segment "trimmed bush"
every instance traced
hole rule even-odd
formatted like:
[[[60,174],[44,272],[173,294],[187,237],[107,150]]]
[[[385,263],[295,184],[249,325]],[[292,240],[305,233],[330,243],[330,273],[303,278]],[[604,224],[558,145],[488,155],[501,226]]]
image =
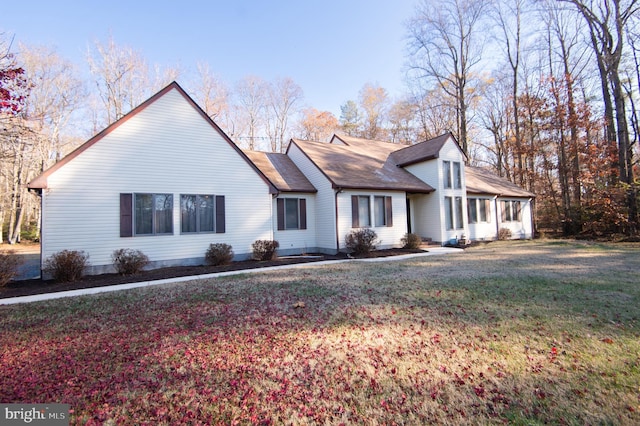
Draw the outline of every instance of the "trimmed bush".
[[[345,243],[348,250],[355,255],[365,255],[376,249],[376,245],[378,244],[376,232],[369,228],[363,228],[361,229],[353,230],[345,237]]]
[[[252,244],[253,258],[256,260],[262,261],[271,260],[277,258],[277,249],[279,246],[279,242],[274,240],[257,240]]]
[[[207,264],[214,266],[225,265],[231,263],[234,256],[234,253],[232,249],[232,246],[225,243],[212,243],[209,247],[205,254],[205,260]]]
[[[0,287],[6,286],[5,285],[14,278],[17,273],[18,268],[22,262],[19,256],[13,251],[9,251],[5,253],[0,253]]]
[[[422,243],[422,241],[421,237],[416,234],[412,233],[406,233],[401,240],[403,244],[403,248],[410,249],[419,249]]]
[[[500,228],[498,232],[498,240],[507,240],[511,238],[512,237],[512,233],[510,229],[506,228]]]
[[[131,275],[139,273],[149,264],[149,258],[142,252],[143,251],[125,248],[114,250],[111,256],[113,263],[119,274],[124,275]]]
[[[83,276],[84,270],[89,264],[89,255],[82,251],[68,250],[65,250],[55,253],[45,260],[44,265],[44,271],[51,274],[54,280],[61,282],[71,282],[79,279]]]

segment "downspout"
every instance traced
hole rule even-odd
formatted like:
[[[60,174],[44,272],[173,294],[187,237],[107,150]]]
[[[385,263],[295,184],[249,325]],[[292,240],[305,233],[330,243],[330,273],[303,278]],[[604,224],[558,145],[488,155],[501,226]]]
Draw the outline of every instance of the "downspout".
[[[44,278],[42,273],[43,267],[43,229],[44,213],[45,215],[44,208],[44,189],[40,188],[38,189],[30,189],[29,192],[36,194],[40,199],[40,222],[39,226],[40,230],[39,229],[40,252],[39,260],[40,266],[39,265],[40,272],[40,279]]]
[[[335,213],[336,245],[336,253],[340,252],[339,251],[340,243],[339,229],[338,222],[339,217],[338,214],[338,195],[343,192],[343,188],[337,188],[334,195],[335,199],[334,201]]]
[[[500,227],[499,222],[501,215],[498,210],[498,196],[500,195],[496,195],[494,198],[495,211],[496,223],[496,240],[500,239],[499,238],[499,231]]]
[[[535,211],[534,207],[535,199],[533,198],[529,198],[530,213],[531,223],[531,239],[535,239],[535,224],[534,211]]]
[[[271,225],[271,240],[274,241],[275,239],[274,217],[273,212],[274,214],[273,206],[273,202],[271,202],[270,205],[270,215],[271,221],[270,219]],[[272,201],[277,199],[277,198],[280,194],[279,190],[277,193],[272,194]]]

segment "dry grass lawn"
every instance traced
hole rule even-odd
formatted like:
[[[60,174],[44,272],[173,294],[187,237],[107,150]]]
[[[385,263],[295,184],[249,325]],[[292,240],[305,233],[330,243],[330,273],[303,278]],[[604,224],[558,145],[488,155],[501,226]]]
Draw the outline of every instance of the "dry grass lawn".
[[[468,249],[462,254],[377,263],[356,262],[218,279],[26,305],[0,307],[0,402],[62,402],[72,405],[72,424],[466,424],[640,424],[640,245],[549,241],[496,242]]]

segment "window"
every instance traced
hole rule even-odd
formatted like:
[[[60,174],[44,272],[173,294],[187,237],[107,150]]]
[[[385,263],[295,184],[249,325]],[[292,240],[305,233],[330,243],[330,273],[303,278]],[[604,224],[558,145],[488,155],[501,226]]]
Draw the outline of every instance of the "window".
[[[173,194],[134,194],[134,235],[148,235],[169,234],[173,233]]]
[[[138,194],[122,193],[120,197],[120,237],[129,237],[143,235],[164,235],[173,233],[173,194]],[[225,233],[225,205],[224,196],[202,195],[181,195],[180,201],[181,213],[181,233],[207,232]]]
[[[277,212],[278,230],[307,229],[306,210],[306,199],[290,198],[277,198]]]
[[[468,198],[467,201],[468,209],[469,223],[490,222],[490,200],[482,198]]]
[[[444,197],[445,205],[445,219],[446,229],[451,231],[454,227],[453,222],[453,212],[452,197]]]
[[[198,233],[215,232],[215,199],[214,195],[181,195],[181,233]]]
[[[445,225],[447,230],[456,229],[463,229],[464,225],[462,197],[444,197],[445,207]]]
[[[455,197],[455,211],[456,229],[460,229],[464,228],[463,213],[463,208],[462,197]]]
[[[370,196],[357,196],[355,195],[351,197],[352,201],[352,228],[367,227],[371,226],[370,215]]]
[[[501,201],[502,211],[502,222],[507,222],[514,221],[516,222],[521,221],[521,205],[520,201]]]
[[[479,201],[475,198],[468,198],[467,200],[468,214],[468,219],[470,224],[477,223],[478,221],[478,214],[477,201]]]
[[[451,189],[451,188],[460,189],[462,188],[461,163],[459,162],[443,161],[443,168],[444,188]]]
[[[461,166],[460,162],[453,162],[453,175],[454,188],[457,189],[461,189],[462,187],[461,170]]]
[[[491,222],[490,200],[488,199],[480,199],[478,200],[479,204],[479,208],[480,218],[479,218],[481,222]]]
[[[443,161],[443,170],[444,184],[444,188],[452,188],[451,169],[451,162],[449,161]]]
[[[374,223],[376,227],[393,227],[392,212],[392,197],[386,196],[374,196]]]

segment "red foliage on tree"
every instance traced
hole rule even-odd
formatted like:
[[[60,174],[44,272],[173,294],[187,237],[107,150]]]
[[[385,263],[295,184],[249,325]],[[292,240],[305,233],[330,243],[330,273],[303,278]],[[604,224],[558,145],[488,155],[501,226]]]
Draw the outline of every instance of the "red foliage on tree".
[[[12,62],[0,69],[0,113],[5,113],[15,115],[19,113],[24,106],[26,98],[28,86],[25,71],[22,67],[17,66]],[[13,58],[9,55],[7,55],[8,60]]]

